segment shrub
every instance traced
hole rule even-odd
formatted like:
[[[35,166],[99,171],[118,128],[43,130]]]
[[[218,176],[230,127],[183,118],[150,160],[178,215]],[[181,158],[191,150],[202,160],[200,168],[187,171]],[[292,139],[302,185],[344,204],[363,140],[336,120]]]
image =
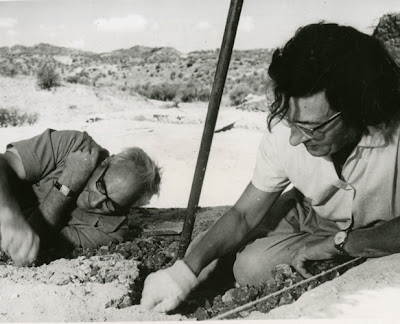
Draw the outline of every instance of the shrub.
[[[186,85],[181,86],[180,91],[180,98],[182,102],[192,102],[196,100],[197,100],[198,92],[197,88],[194,83],[188,82],[190,83],[184,84]]]
[[[177,95],[179,87],[179,85],[177,84],[172,84],[164,82],[159,84],[152,85],[149,83],[142,85],[137,85],[135,88],[136,91],[147,98],[152,99],[164,101],[170,101],[174,99]]]
[[[210,89],[204,86],[197,86],[194,82],[182,83],[168,83],[166,82],[153,85],[149,83],[134,86],[134,90],[141,95],[147,98],[152,99],[164,101],[172,101],[176,100],[180,102],[207,101],[209,100],[210,96]]]
[[[15,108],[6,109],[4,108],[0,108],[0,127],[17,126],[21,126],[25,124],[32,125],[36,123],[38,119],[38,114],[36,113],[30,113],[32,114],[25,113],[21,113]]]
[[[7,62],[0,65],[0,74],[6,76],[10,77],[14,77],[18,72],[16,67],[11,63],[9,62]]]
[[[252,93],[252,89],[246,85],[239,85],[235,87],[234,87],[230,93],[229,96],[230,102],[232,106],[236,106],[241,104],[246,101],[245,100],[245,99],[248,94]]]
[[[56,72],[55,67],[49,64],[45,64],[40,68],[39,69],[37,73],[37,82],[38,86],[42,89],[50,90],[51,88],[56,87],[60,85],[60,75]]]
[[[69,83],[78,84],[90,85],[91,82],[88,76],[84,73],[79,73],[77,74],[68,76],[64,79]]]
[[[211,93],[211,89],[210,89],[206,87],[203,87],[199,89],[198,94],[197,100],[200,101],[209,101],[210,99]]]

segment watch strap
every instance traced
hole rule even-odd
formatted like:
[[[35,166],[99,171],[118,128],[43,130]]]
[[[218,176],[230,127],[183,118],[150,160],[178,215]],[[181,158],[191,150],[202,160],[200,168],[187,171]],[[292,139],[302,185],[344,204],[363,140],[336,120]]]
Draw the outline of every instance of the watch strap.
[[[73,191],[67,186],[65,185],[60,184],[57,180],[54,184],[54,186],[62,195],[70,197],[73,197],[74,195]]]

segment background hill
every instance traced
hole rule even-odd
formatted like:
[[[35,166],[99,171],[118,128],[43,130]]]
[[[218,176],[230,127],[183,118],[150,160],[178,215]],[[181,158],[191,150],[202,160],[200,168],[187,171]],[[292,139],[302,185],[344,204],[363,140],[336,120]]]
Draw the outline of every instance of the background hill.
[[[199,51],[183,54],[171,47],[154,48],[142,46],[136,46],[126,49],[122,49],[100,54],[46,44],[40,44],[30,47],[18,45],[0,48],[0,75],[13,77],[17,75],[36,76],[40,68],[46,65],[52,66],[64,82],[77,83],[99,87],[104,86],[117,87],[129,92],[136,92],[152,99],[185,101],[208,101],[218,57],[220,50],[208,51]],[[243,51],[234,51],[226,86],[226,94],[229,94],[240,87],[241,97],[250,93],[257,94],[264,94],[267,77],[267,67],[270,61],[273,50],[263,49]]]
[[[171,47],[149,47],[137,45],[126,49],[120,49],[106,53],[96,53],[63,47],[59,47],[43,43],[30,47],[18,45],[0,48],[0,75],[12,77],[19,75],[35,77],[44,66],[51,67],[59,77],[59,82],[81,84],[96,87],[108,87],[117,88],[130,94],[138,94],[150,99],[166,101],[174,101],[176,106],[181,102],[208,101],[210,94],[218,57],[220,50],[196,51],[184,54]],[[234,51],[232,57],[225,87],[224,97],[228,99],[231,105],[236,106],[244,102],[248,94],[264,95],[268,81],[267,69],[274,49],[253,49],[255,50]],[[392,13],[383,16],[372,34],[385,43],[397,61],[400,63],[400,14]]]

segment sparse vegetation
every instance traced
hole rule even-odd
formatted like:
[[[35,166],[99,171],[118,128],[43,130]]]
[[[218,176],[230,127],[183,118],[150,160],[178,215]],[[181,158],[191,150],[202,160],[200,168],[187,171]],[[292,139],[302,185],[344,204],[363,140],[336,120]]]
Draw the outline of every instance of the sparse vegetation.
[[[60,86],[60,76],[53,65],[47,64],[45,64],[38,70],[37,75],[37,82],[38,86],[42,89],[50,90],[50,89],[55,87]]]
[[[0,74],[6,76],[10,77],[14,77],[18,72],[16,67],[10,62],[7,61],[0,64]]]
[[[164,83],[154,84],[148,83],[141,85],[134,86],[134,90],[138,93],[147,98],[152,99],[164,101],[192,102],[197,101],[208,101],[210,96],[210,92],[211,90],[206,87],[202,86],[197,86],[194,82],[182,83],[176,83],[162,82]]]
[[[59,85],[62,80],[69,83],[100,87],[104,86],[128,89],[130,94],[136,91],[148,98],[171,101],[178,100],[182,102],[199,101],[208,101],[209,99],[218,57],[220,50],[195,51],[184,55],[171,48],[154,48],[139,46],[135,46],[129,49],[118,50],[105,54],[98,54],[54,46],[45,44],[29,47],[5,47],[0,50],[0,74],[11,77],[19,75],[37,76],[37,83],[41,89],[51,89]],[[265,48],[256,50],[234,51],[231,65],[225,87],[224,95],[228,97],[234,86],[244,84],[251,88],[253,94],[263,94],[265,90],[263,83],[266,78],[268,65],[273,51]]]
[[[229,96],[230,102],[232,106],[237,106],[245,102],[245,98],[250,94],[254,92],[252,90],[249,86],[245,85],[237,85],[239,86],[234,87]]]
[[[0,108],[0,127],[7,127],[11,126],[13,127],[17,126],[21,126],[25,124],[32,125],[36,123],[39,117],[37,113],[20,113],[18,109],[14,108],[7,109],[3,108]]]

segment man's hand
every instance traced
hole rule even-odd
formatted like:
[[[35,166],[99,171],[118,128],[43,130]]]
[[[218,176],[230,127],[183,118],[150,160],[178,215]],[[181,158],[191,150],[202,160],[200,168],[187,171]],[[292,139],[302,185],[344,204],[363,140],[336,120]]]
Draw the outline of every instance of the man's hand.
[[[97,149],[99,152],[99,160],[102,161],[108,157],[110,156],[109,152],[98,144],[85,132],[84,131],[85,137],[84,135],[84,139],[80,145],[77,150],[79,151],[86,150],[84,149],[88,150]]]
[[[1,250],[5,251],[11,258],[16,266],[22,266],[31,264],[36,258],[39,250],[40,240],[38,235],[33,230],[22,216],[18,216],[14,214],[2,221],[0,225],[1,241]],[[1,213],[8,213],[8,211],[2,210]]]
[[[59,182],[66,185],[71,188],[74,192],[78,192],[83,189],[89,179],[93,173],[97,166],[99,161],[99,151],[98,147],[94,146],[90,148],[85,147],[80,150],[71,153],[67,156],[65,164],[65,169],[60,177]]]
[[[198,281],[195,275],[183,260],[178,260],[169,268],[158,271],[149,275],[144,282],[144,288],[142,294],[141,305],[148,309],[158,312],[167,312],[174,309],[187,297],[191,290],[197,286]]]
[[[326,238],[313,242],[307,243],[300,248],[292,254],[292,265],[304,278],[308,278],[312,276],[305,268],[306,261],[323,260],[328,260],[339,254],[334,245],[333,235]]]

